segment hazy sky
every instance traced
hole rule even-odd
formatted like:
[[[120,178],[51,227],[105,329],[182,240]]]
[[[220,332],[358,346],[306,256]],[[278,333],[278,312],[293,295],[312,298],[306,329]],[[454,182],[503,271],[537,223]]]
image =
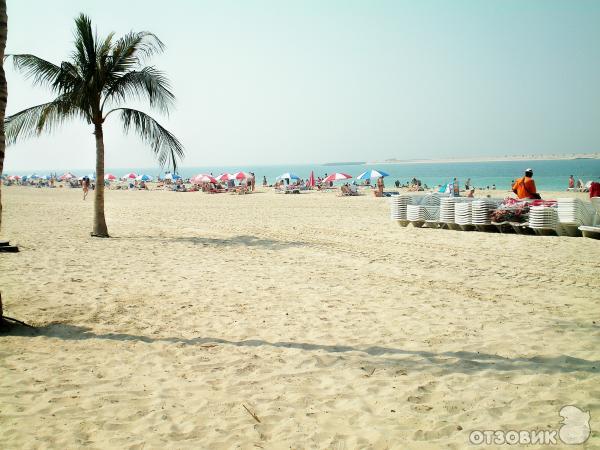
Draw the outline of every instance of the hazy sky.
[[[184,143],[187,153],[185,166],[305,163],[358,160],[600,151],[600,0],[461,0],[319,1],[81,0],[8,0],[9,27],[7,53],[32,53],[57,63],[68,58],[72,48],[73,19],[80,11],[89,15],[102,37],[109,32],[152,31],[167,45],[166,52],[150,62],[169,74],[178,102],[169,118],[154,115]],[[59,168],[90,168],[94,166],[94,140],[89,126],[74,121],[51,135],[9,147],[4,171]],[[105,123],[106,166],[111,167],[156,167],[153,156],[135,136],[123,137],[117,116]],[[9,114],[50,99],[50,94],[42,88],[32,89],[30,84],[7,63]]]

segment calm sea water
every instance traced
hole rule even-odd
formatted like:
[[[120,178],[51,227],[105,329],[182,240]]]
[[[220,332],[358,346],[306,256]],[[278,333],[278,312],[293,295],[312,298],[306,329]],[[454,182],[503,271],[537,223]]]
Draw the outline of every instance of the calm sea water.
[[[338,165],[334,166],[314,165],[271,165],[234,167],[230,166],[194,167],[182,167],[178,173],[185,178],[201,173],[213,173],[215,176],[223,172],[234,172],[242,170],[255,173],[259,184],[265,175],[271,185],[275,178],[285,172],[290,172],[307,179],[312,169],[317,177],[326,173],[341,172],[354,176],[373,168],[387,172],[390,176],[386,180],[386,184],[390,185],[397,179],[404,183],[415,177],[432,186],[448,183],[456,176],[461,185],[469,178],[475,187],[482,188],[495,184],[498,190],[510,189],[511,181],[523,175],[525,169],[531,167],[534,171],[534,177],[538,190],[558,191],[567,189],[569,176],[574,175],[575,179],[581,178],[585,182],[591,180],[600,181],[600,159],[578,159],[574,160],[552,160],[484,162],[405,164],[355,165]],[[139,174],[144,173],[155,177],[162,173],[158,167],[152,168],[134,167],[132,168],[107,168],[106,171],[119,176],[132,171]],[[94,169],[74,171],[77,176],[92,173]],[[52,172],[64,173],[67,169],[57,169]],[[36,171],[40,175],[44,175],[48,171]],[[21,176],[28,173],[16,173]]]

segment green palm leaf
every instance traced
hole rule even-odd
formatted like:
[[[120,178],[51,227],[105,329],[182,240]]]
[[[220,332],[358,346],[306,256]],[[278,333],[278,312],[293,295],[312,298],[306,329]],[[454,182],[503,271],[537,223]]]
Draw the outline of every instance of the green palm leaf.
[[[177,167],[177,159],[184,157],[184,150],[182,145],[178,139],[171,133],[163,127],[154,119],[148,115],[140,111],[128,108],[119,108],[108,112],[120,111],[124,132],[127,134],[132,126],[142,140],[150,145],[158,160],[162,166],[167,165],[176,171]]]

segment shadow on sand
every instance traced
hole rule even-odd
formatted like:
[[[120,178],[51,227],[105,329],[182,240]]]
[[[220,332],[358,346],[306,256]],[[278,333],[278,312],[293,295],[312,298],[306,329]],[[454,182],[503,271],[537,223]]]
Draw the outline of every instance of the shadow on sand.
[[[270,250],[278,250],[297,247],[305,247],[309,245],[307,242],[299,241],[285,241],[261,238],[255,236],[243,235],[220,239],[198,236],[183,236],[179,237],[161,236],[145,236],[137,235],[135,236],[117,236],[112,239],[127,240],[144,240],[166,244],[171,243],[185,243],[208,247],[259,247]]]
[[[180,344],[191,346],[213,344],[241,347],[268,347],[297,349],[309,352],[325,352],[335,354],[342,354],[352,352],[377,357],[375,361],[391,367],[399,367],[410,370],[424,370],[439,369],[445,372],[470,373],[487,370],[502,372],[509,371],[518,371],[534,373],[558,373],[581,372],[599,373],[600,361],[587,360],[563,355],[554,357],[542,356],[509,358],[498,355],[467,351],[449,352],[435,352],[399,349],[376,346],[360,346],[330,345],[300,342],[271,342],[259,339],[253,339],[237,341],[210,337],[183,338],[177,337],[152,337],[122,333],[109,333],[99,334],[94,332],[89,328],[67,324],[54,323],[38,328],[34,332],[24,328],[12,333],[24,336],[43,336],[65,340],[86,340],[91,339],[121,341],[136,341],[150,344],[158,342]],[[404,358],[390,358],[390,356],[401,356]]]

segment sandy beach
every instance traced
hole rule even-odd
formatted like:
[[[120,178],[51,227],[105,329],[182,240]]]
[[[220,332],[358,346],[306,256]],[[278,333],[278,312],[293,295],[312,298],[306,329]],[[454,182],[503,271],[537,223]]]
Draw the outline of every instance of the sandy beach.
[[[21,248],[19,254],[0,254],[0,285],[7,314],[39,327],[35,332],[24,329],[0,337],[0,435],[3,448],[254,449],[258,448],[379,449],[467,448],[472,430],[559,430],[561,406],[573,405],[591,413],[592,434],[584,448],[600,448],[600,241],[582,238],[526,236],[399,227],[389,220],[388,200],[367,195],[341,198],[332,193],[311,192],[298,195],[278,195],[269,190],[247,195],[130,191],[106,191],[106,213],[111,239],[90,239],[93,200],[81,201],[81,190],[3,187],[4,235]],[[543,193],[545,198],[568,195]]]

